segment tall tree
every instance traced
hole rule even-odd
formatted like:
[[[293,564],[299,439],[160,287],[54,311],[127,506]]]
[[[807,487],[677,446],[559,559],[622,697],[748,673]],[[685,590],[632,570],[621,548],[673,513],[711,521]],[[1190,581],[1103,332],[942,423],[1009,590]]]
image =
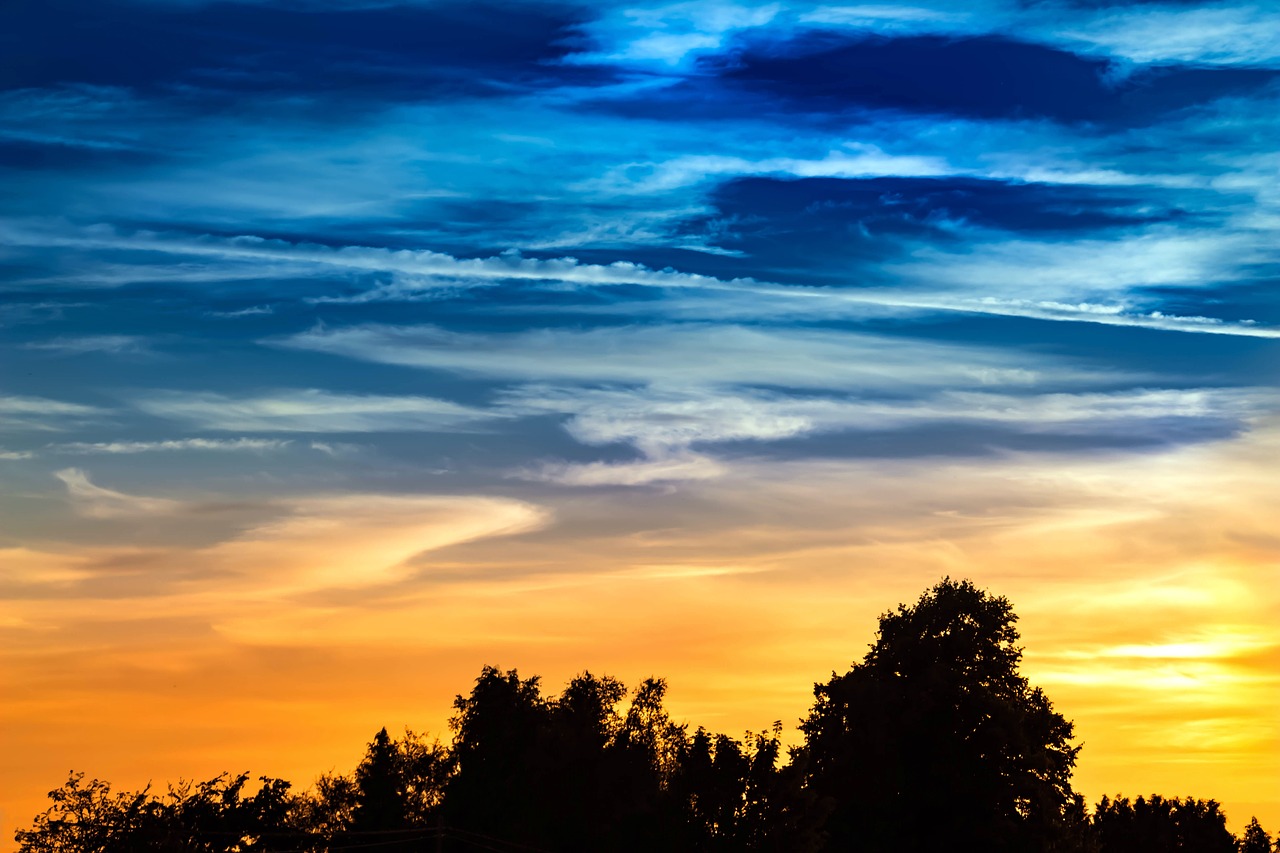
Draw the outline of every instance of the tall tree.
[[[1272,840],[1270,836],[1262,827],[1255,816],[1245,830],[1239,842],[1239,853],[1273,853]]]
[[[448,826],[530,844],[541,844],[548,834],[552,818],[541,805],[549,795],[537,781],[542,739],[549,723],[550,707],[541,694],[538,677],[522,680],[516,670],[503,672],[495,667],[485,666],[468,697],[457,696],[454,703],[455,715],[449,722],[454,731],[453,756],[455,771],[447,786],[443,807]]]
[[[860,849],[870,851],[933,851],[952,848],[1018,852],[1055,849],[1065,843],[1064,817],[1075,799],[1069,781],[1079,747],[1072,747],[1073,725],[1054,710],[1047,697],[1018,673],[1021,659],[1015,615],[1008,600],[979,590],[972,582],[945,579],[912,604],[881,616],[877,638],[861,663],[815,688],[816,704],[801,725],[809,785],[834,809],[827,827],[830,849]]]

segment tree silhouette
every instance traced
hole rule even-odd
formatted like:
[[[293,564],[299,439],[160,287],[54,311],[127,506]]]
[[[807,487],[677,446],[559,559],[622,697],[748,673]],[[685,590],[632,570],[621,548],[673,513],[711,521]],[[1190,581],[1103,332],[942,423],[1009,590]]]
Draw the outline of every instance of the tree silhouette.
[[[1092,822],[1094,836],[1100,853],[1180,853],[1184,851],[1199,853],[1233,853],[1237,848],[1236,840],[1226,827],[1226,819],[1217,802],[1212,800],[1170,798],[1154,795],[1149,798],[1140,796],[1131,803],[1128,798],[1102,799],[1095,809]]]
[[[989,595],[969,582],[944,579],[911,606],[881,616],[877,639],[861,663],[815,688],[816,704],[802,725],[809,784],[835,808],[828,824],[829,849],[932,851],[952,847],[990,851],[1043,850],[1065,842],[1065,815],[1074,799],[1069,779],[1079,747],[1071,747],[1072,724],[1055,712],[1040,688],[1032,688],[1017,670],[1021,657],[1013,610],[1007,599]]]
[[[15,833],[20,853],[130,853],[143,850],[161,853],[254,853],[295,848],[286,826],[292,802],[287,781],[262,777],[259,792],[246,797],[241,794],[250,776],[223,774],[202,783],[180,782],[170,786],[162,797],[148,796],[148,791],[112,794],[108,783],[96,779],[85,783],[83,773],[72,774],[65,785],[49,794],[53,804],[34,820],[33,828]]]
[[[1255,819],[1237,841],[1216,801],[1159,797],[1102,799],[1091,816],[1069,782],[1079,749],[1071,745],[1072,725],[1021,675],[1016,616],[1009,602],[963,581],[942,580],[915,602],[882,615],[874,644],[848,672],[814,687],[815,704],[800,726],[805,744],[782,755],[781,726],[740,739],[673,721],[665,706],[667,682],[649,677],[630,694],[618,679],[582,672],[556,697],[543,697],[539,680],[486,665],[467,696],[456,696],[448,748],[408,730],[400,739],[378,730],[353,773],[322,775],[311,792],[296,796],[285,781],[267,778],[250,794],[248,774],[222,774],[206,782],[169,785],[163,794],[113,792],[108,783],[73,774],[30,828],[16,832],[20,853],[328,853],[341,850],[545,851],[559,853],[817,853],[821,850],[908,853],[974,849],[990,853],[1273,853],[1271,839]]]
[[[34,818],[32,829],[16,831],[15,838],[22,853],[70,853],[74,851],[110,851],[122,849],[142,832],[148,800],[146,789],[137,794],[121,793],[113,794],[109,783],[96,779],[84,782],[85,773],[72,773],[66,784],[48,794],[52,802],[48,809]]]
[[[723,734],[714,735],[699,727],[680,756],[671,794],[682,808],[691,849],[702,851],[769,851],[803,853],[821,848],[820,826],[825,814],[803,788],[803,777],[794,765],[779,768],[781,723],[777,724],[772,732],[749,735],[746,744]]]
[[[1240,840],[1239,847],[1240,853],[1272,853],[1272,839],[1259,823],[1256,817],[1253,817],[1250,823],[1246,828]]]
[[[454,732],[453,754],[454,772],[446,788],[445,815],[449,825],[509,839],[545,839],[548,827],[540,801],[548,795],[537,783],[536,771],[541,734],[548,724],[549,709],[540,692],[538,677],[522,681],[515,669],[504,673],[494,667],[484,667],[469,697],[458,696],[454,703],[456,714],[449,723]]]

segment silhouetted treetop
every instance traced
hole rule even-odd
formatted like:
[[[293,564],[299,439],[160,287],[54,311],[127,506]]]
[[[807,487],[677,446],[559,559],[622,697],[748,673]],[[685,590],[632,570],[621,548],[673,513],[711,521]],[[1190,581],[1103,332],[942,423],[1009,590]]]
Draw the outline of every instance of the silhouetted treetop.
[[[1140,796],[1131,802],[1128,798],[1102,799],[1096,807],[1092,822],[1094,840],[1100,853],[1235,853],[1238,842],[1226,827],[1226,819],[1217,801],[1188,798],[1164,798],[1158,794],[1148,798]]]
[[[674,721],[666,707],[667,682],[647,678],[631,691],[619,680],[582,671],[556,696],[543,694],[540,679],[485,665],[468,694],[454,699],[451,744],[443,745],[407,729],[401,738],[377,730],[353,772],[324,774],[306,794],[294,794],[286,781],[264,777],[254,791],[246,773],[169,786],[163,794],[113,792],[108,783],[73,774],[30,828],[16,833],[20,853],[334,853],[340,851],[550,853],[944,853],[1273,853],[1272,840],[1255,819],[1237,840],[1215,800],[1103,797],[1091,815],[1070,782],[1080,747],[1073,745],[1073,727],[1021,673],[1016,616],[1008,600],[947,577],[915,601],[880,615],[875,641],[850,670],[814,687],[814,705],[800,725],[805,744],[783,752],[781,724],[739,738]]]
[[[1075,798],[1069,781],[1079,748],[1070,745],[1073,729],[1038,688],[1031,688],[1017,670],[1021,659],[1015,615],[1007,599],[991,596],[968,581],[943,580],[912,605],[882,615],[877,639],[861,663],[815,688],[815,705],[802,724],[810,787],[836,805],[827,826],[833,849],[932,851],[949,844],[990,851],[1044,849],[1062,835],[1067,813]]]

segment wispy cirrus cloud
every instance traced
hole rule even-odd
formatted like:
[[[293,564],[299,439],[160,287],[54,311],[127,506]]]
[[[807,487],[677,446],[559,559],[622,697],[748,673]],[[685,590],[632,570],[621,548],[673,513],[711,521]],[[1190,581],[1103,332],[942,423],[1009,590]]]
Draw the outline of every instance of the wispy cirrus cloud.
[[[89,335],[77,337],[65,337],[61,336],[29,343],[23,345],[24,349],[67,355],[81,355],[97,353],[115,355],[145,355],[151,352],[151,340],[140,336],[124,335]]]
[[[939,35],[953,38],[976,37],[995,33],[1131,63],[1266,66],[1280,64],[1280,47],[1275,36],[1276,15],[1268,6],[1254,2],[1225,2],[1203,5],[1141,3],[1128,5],[1045,2],[1032,6],[999,0],[967,4],[963,8],[938,0],[920,0],[907,4],[849,4],[734,2],[660,3],[639,9],[608,10],[586,27],[599,47],[576,57],[580,61],[605,61],[692,71],[698,58],[727,49],[734,37],[791,37],[812,27],[840,28],[852,33],[894,38]]]
[[[958,386],[1031,385],[1051,374],[1056,381],[1071,382],[1073,369],[1034,358],[1018,359],[1016,366],[999,350],[923,341],[905,349],[886,336],[864,333],[690,323],[622,326],[587,329],[539,329],[511,333],[481,334],[452,332],[436,326],[361,325],[337,329],[319,328],[270,342],[275,346],[334,354],[372,362],[451,371],[512,381],[569,380],[584,382],[630,382],[677,386],[733,383],[783,386],[810,389],[849,388],[886,391],[950,382]]]
[[[486,258],[463,258],[429,250],[400,250],[358,245],[337,246],[297,243],[248,235],[237,237],[146,232],[122,233],[110,227],[69,228],[27,227],[11,224],[0,225],[0,244],[93,250],[151,252],[176,257],[209,257],[234,263],[263,261],[291,265],[296,269],[312,268],[311,274],[330,274],[334,269],[363,273],[404,274],[420,287],[434,283],[448,288],[466,284],[489,284],[502,281],[551,281],[582,285],[646,285],[668,287],[696,286],[705,283],[724,283],[714,277],[671,270],[654,270],[625,260],[609,264],[584,263],[573,257],[546,259],[524,257],[514,249]],[[181,276],[181,270],[169,270],[167,274]],[[287,273],[287,268],[275,270],[276,274]]]
[[[85,404],[39,397],[12,395],[0,395],[0,424],[11,429],[27,429],[41,431],[66,429],[104,416],[106,412],[101,408]]]
[[[133,495],[98,486],[92,482],[85,471],[74,467],[55,471],[54,476],[64,484],[69,498],[77,513],[93,518],[106,518],[173,515],[183,509],[183,503],[172,499]]]
[[[54,452],[72,454],[133,454],[159,452],[207,451],[230,452],[242,451],[257,452],[277,451],[289,447],[292,443],[288,440],[249,438],[227,439],[187,438],[152,441],[70,442],[49,446]]]
[[[133,404],[147,414],[209,430],[275,432],[371,432],[463,430],[504,415],[435,398],[406,396],[343,394],[310,389],[297,391],[283,391],[268,395],[236,397],[210,393],[190,392],[153,393],[134,399]]]
[[[275,276],[313,278],[343,271],[361,275],[390,275],[393,280],[349,295],[310,297],[312,302],[337,304],[438,298],[452,289],[527,282],[534,286],[561,285],[582,288],[647,287],[676,292],[691,290],[721,291],[731,313],[739,299],[795,296],[819,320],[829,304],[833,316],[846,313],[851,303],[924,311],[956,311],[1259,337],[1273,336],[1273,330],[1254,324],[1201,315],[1183,316],[1131,298],[1141,289],[1169,285],[1195,287],[1253,278],[1256,269],[1275,259],[1265,233],[1255,229],[1220,234],[1188,233],[1154,227],[1125,238],[1074,242],[987,239],[959,255],[929,246],[913,248],[910,261],[882,262],[881,267],[908,285],[907,289],[809,290],[744,277],[729,279],[671,269],[654,269],[628,260],[596,265],[573,258],[530,258],[513,251],[484,258],[467,259],[428,250],[394,250],[363,246],[333,247],[248,237],[230,238],[149,233],[119,234],[112,229],[92,228],[63,233],[11,228],[0,235],[14,244],[145,250],[178,257],[214,257],[251,270],[256,259],[272,264]],[[126,352],[144,344],[133,338],[107,335],[50,340],[34,346],[68,352],[107,351]],[[1032,288],[1041,295],[1036,299],[993,296],[1005,287],[1022,295]],[[162,278],[182,280],[182,265],[156,268]],[[118,285],[139,279],[127,271],[114,282]],[[1072,305],[1099,305],[1103,310],[1074,309]]]
[[[677,390],[657,388],[608,389],[527,386],[503,396],[503,404],[515,411],[566,415],[565,428],[578,441],[590,445],[630,444],[641,456],[630,462],[547,463],[515,472],[517,476],[569,485],[633,485],[719,477],[731,467],[707,454],[708,448],[735,442],[754,442],[767,455],[767,443],[831,433],[882,432],[934,426],[973,426],[1022,433],[1102,438],[1139,436],[1156,443],[1164,433],[1177,436],[1179,422],[1233,433],[1280,407],[1280,398],[1264,389],[1210,388],[1176,389],[1128,389],[1107,393],[1009,393],[939,389],[907,399],[864,399],[830,395],[798,396],[749,388]],[[988,441],[998,442],[998,433],[992,432]]]

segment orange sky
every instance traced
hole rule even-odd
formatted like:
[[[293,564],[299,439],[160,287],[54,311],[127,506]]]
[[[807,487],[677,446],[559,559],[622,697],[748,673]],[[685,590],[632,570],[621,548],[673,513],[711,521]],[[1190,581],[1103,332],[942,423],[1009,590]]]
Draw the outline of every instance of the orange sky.
[[[1026,672],[1075,723],[1084,748],[1075,781],[1093,802],[1103,793],[1188,795],[1221,800],[1237,830],[1254,813],[1274,832],[1280,822],[1280,541],[1276,537],[1278,428],[1264,423],[1244,437],[1152,455],[1078,461],[1028,454],[978,462],[761,462],[665,495],[623,490],[536,504],[515,498],[368,496],[301,499],[273,506],[276,520],[244,524],[200,547],[35,544],[2,552],[8,581],[28,591],[0,603],[4,694],[0,775],[5,845],[72,768],[128,788],[231,770],[283,776],[305,788],[320,771],[351,769],[376,728],[408,726],[444,736],[450,702],[487,662],[542,676],[552,692],[583,667],[635,682],[652,673],[670,679],[669,703],[676,717],[732,733],[796,722],[809,706],[811,684],[860,656],[872,639],[877,614],[917,595],[943,575],[966,576],[1012,600],[1021,618]],[[73,511],[145,533],[160,520],[177,523],[199,509],[195,501],[123,494],[64,471]]]

